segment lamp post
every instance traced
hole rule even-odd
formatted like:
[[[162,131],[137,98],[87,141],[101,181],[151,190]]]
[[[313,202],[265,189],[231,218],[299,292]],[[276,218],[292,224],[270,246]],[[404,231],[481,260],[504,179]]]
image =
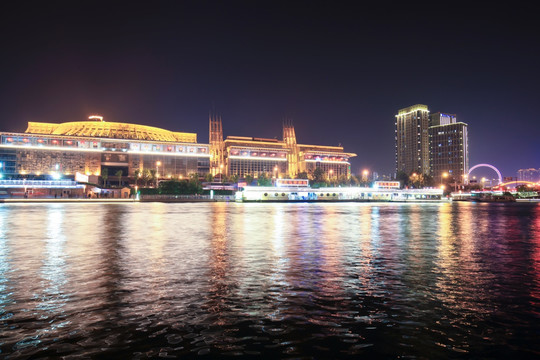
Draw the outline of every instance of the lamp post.
[[[330,169],[329,172],[329,180],[332,181],[333,175],[333,169]]]
[[[159,175],[159,166],[161,166],[161,161],[156,161],[156,187],[158,187]]]
[[[441,177],[441,185],[443,185],[443,179],[447,177],[448,177],[448,173],[446,172],[444,172]]]
[[[61,178],[61,174],[59,170],[60,170],[60,166],[59,164],[55,164],[55,172],[53,174],[53,179],[55,180],[59,180]]]
[[[222,164],[224,163],[220,164],[220,182],[223,182],[223,174],[224,164]]]
[[[278,167],[277,164],[274,168],[274,178],[277,178],[278,171]]]

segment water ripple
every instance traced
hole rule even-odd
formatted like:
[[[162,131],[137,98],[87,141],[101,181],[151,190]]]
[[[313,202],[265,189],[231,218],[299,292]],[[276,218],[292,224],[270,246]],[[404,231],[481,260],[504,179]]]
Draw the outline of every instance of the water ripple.
[[[537,340],[540,329],[540,206],[533,204],[374,204],[172,204],[146,203],[142,204],[71,204],[1,205],[0,214],[0,357],[10,359],[31,357],[128,358],[145,359],[154,358],[243,356],[241,357],[354,358],[361,356],[392,358],[538,357],[540,350]]]

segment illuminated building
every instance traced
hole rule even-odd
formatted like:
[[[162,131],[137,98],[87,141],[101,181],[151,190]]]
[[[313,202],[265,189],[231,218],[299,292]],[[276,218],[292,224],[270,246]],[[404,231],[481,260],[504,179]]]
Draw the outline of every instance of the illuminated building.
[[[540,182],[540,169],[530,168],[528,169],[519,169],[517,173],[518,175],[517,177],[518,181]]]
[[[464,183],[469,170],[468,139],[468,124],[461,122],[457,122],[456,115],[437,112],[430,115],[429,139],[430,147],[430,173],[436,183],[440,183],[445,173],[454,178],[454,181],[458,183]]]
[[[321,168],[329,178],[336,178],[343,175],[350,177],[350,166],[349,159],[357,154],[344,152],[343,146],[328,146],[297,144],[296,137],[293,125],[289,122],[283,123],[283,140],[252,137],[229,136],[223,141],[221,119],[216,117],[210,117],[210,136],[211,152],[217,161],[212,161],[211,173],[216,174],[237,175],[241,177],[248,175],[259,177],[262,173],[274,178],[287,177],[293,177],[302,172],[310,174],[317,168]]]
[[[88,175],[101,175],[106,168],[109,177],[116,176],[117,171],[122,171],[122,176],[133,177],[135,170],[154,170],[160,178],[186,176],[192,173],[206,174],[209,170],[210,148],[209,144],[197,144],[197,134],[174,132],[149,126],[103,121],[103,117],[93,116],[87,121],[66,122],[62,124],[29,122],[25,133],[0,132],[0,161],[2,165],[0,170],[4,178],[37,177],[58,177],[62,176],[73,177],[77,172]]]
[[[425,174],[429,174],[430,170],[429,163],[429,111],[426,105],[417,104],[400,110],[396,116],[395,127],[396,165],[396,171],[402,171],[407,173],[418,172]]]
[[[350,201],[367,202],[372,201],[395,202],[436,202],[443,201],[443,190],[439,188],[415,189],[400,190],[400,181],[375,182],[373,187],[333,187],[311,188],[307,180],[291,179],[286,179],[282,181],[278,179],[275,186],[246,186],[240,191],[236,193],[236,201],[241,202],[279,202],[312,201],[322,202],[327,201]]]

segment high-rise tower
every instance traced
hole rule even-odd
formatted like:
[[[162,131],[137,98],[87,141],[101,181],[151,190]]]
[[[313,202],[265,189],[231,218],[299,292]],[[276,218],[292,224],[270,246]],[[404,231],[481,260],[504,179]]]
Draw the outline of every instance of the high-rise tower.
[[[430,148],[430,173],[433,177],[436,184],[442,182],[444,175],[451,177],[457,183],[464,183],[469,170],[468,137],[468,124],[461,122],[457,122],[456,114],[447,114],[438,112],[430,115],[430,126],[429,130]]]
[[[396,155],[396,171],[402,171],[408,174],[415,172],[426,174],[430,174],[429,157],[429,111],[427,105],[418,104],[400,110],[396,116],[395,129]]]

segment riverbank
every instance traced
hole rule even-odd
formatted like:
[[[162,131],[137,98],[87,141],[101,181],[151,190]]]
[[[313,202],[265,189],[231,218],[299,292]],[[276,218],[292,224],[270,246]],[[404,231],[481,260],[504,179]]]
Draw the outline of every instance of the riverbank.
[[[200,202],[223,202],[234,201],[233,197],[228,198],[223,196],[211,198],[208,196],[174,196],[153,195],[149,196],[143,196],[139,199],[129,198],[10,198],[0,199],[0,204],[3,203],[127,203],[150,202],[179,203]]]
[[[0,203],[130,203],[137,202],[139,201],[134,199],[128,198],[129,199],[109,198],[8,198],[4,199],[0,199]]]

